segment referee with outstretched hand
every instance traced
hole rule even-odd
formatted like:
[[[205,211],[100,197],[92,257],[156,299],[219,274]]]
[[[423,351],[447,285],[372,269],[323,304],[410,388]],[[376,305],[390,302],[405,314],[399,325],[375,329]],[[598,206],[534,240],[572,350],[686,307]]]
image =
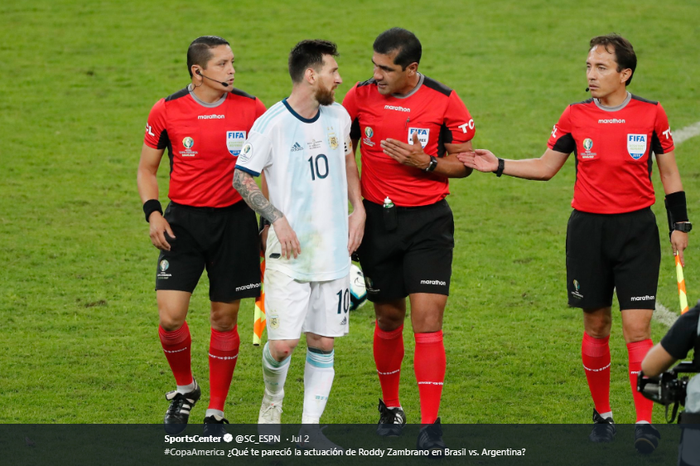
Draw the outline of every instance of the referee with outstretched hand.
[[[584,331],[582,346],[582,360],[594,405],[593,415],[594,427],[589,439],[595,442],[611,442],[616,432],[610,404],[610,378],[611,356],[608,342],[612,323],[612,295],[616,292],[621,311],[623,334],[628,349],[629,375],[636,411],[635,448],[645,455],[654,451],[660,438],[658,431],[651,426],[653,403],[636,392],[637,377],[643,359],[652,346],[650,323],[655,306],[660,260],[659,235],[655,217],[651,209],[656,199],[651,179],[654,152],[665,194],[672,250],[682,259],[691,225],[688,221],[685,196],[674,154],[674,143],[665,111],[660,104],[629,93],[626,88],[631,82],[638,61],[631,43],[617,34],[594,37],[590,42],[586,66],[586,77],[592,98],[568,106],[553,129],[545,153],[538,159],[504,160],[484,149],[457,155],[466,166],[480,171],[535,180],[549,180],[559,171],[573,151],[576,159],[576,179],[572,204],[573,210],[568,223],[566,246],[567,283],[569,306],[583,308]]]
[[[236,323],[241,298],[258,297],[260,290],[259,251],[256,216],[232,186],[234,166],[247,135],[255,120],[266,111],[259,99],[234,88],[234,55],[228,42],[217,36],[204,36],[192,41],[187,53],[187,65],[191,81],[187,87],[157,102],[150,111],[138,171],[138,187],[153,244],[160,250],[156,278],[156,293],[159,315],[159,335],[163,350],[176,380],[177,388],[165,396],[170,402],[164,421],[167,433],[176,434],[185,429],[192,409],[201,395],[201,389],[192,374],[190,360],[191,335],[186,320],[190,298],[205,267],[209,278],[211,336],[209,348],[210,402],[204,418],[204,435],[224,435],[224,407],[237,359],[240,341]],[[164,214],[158,199],[157,171],[166,147],[170,158],[169,204]]]

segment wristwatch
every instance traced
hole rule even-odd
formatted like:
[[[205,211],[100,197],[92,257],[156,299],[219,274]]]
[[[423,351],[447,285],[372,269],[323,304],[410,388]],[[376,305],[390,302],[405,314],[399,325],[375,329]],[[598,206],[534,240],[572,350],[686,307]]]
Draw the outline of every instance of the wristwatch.
[[[692,224],[689,222],[678,222],[673,224],[673,230],[681,231],[682,232],[687,233],[691,231],[692,229]]]
[[[424,171],[426,172],[430,172],[434,171],[437,166],[438,162],[436,157],[432,156],[430,156],[430,160],[429,164],[425,169]]]

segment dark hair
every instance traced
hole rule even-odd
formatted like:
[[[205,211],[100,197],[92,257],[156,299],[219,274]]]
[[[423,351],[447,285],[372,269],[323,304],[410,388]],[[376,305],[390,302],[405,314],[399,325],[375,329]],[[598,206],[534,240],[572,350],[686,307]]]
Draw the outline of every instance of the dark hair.
[[[206,70],[206,65],[213,55],[210,50],[211,49],[223,45],[230,45],[229,42],[222,38],[217,36],[201,36],[193,41],[190,45],[187,52],[187,63],[188,71],[191,78],[193,75],[191,69],[193,64],[199,65]]]
[[[608,35],[598,36],[591,39],[589,50],[598,45],[602,45],[608,53],[614,53],[617,64],[617,71],[619,72],[625,69],[631,69],[632,73],[625,83],[626,86],[631,83],[637,63],[637,58],[632,45],[629,41],[617,34],[613,33]],[[612,46],[612,52],[608,47]]]
[[[420,42],[414,34],[406,29],[395,27],[380,34],[376,39],[373,45],[374,52],[387,55],[397,50],[399,51],[394,60],[394,64],[400,65],[404,71],[408,65],[415,62],[419,64],[422,53],[422,47]]]
[[[289,75],[294,83],[298,83],[302,81],[306,70],[311,67],[318,71],[324,64],[323,59],[324,55],[338,56],[337,47],[335,43],[329,41],[316,39],[318,40],[304,40],[298,43],[290,52],[288,62]]]

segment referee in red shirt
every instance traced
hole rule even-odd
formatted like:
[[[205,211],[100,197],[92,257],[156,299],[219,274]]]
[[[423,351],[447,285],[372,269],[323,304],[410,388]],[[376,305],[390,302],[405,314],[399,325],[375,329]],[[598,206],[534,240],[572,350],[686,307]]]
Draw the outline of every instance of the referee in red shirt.
[[[201,395],[201,389],[192,374],[190,362],[191,336],[186,320],[190,298],[204,269],[209,278],[211,336],[209,349],[210,401],[204,420],[205,435],[223,435],[224,407],[237,359],[240,341],[236,323],[241,298],[258,297],[260,290],[259,254],[256,216],[232,186],[233,173],[238,155],[253,123],[266,110],[260,100],[234,88],[234,55],[227,41],[217,36],[204,36],[193,41],[186,54],[191,83],[185,88],[157,102],[150,111],[138,171],[138,187],[146,219],[150,224],[151,242],[160,250],[156,278],[156,292],[159,315],[159,337],[178,388],[165,396],[170,402],[164,421],[167,433],[176,434],[185,429],[191,410]],[[169,204],[164,215],[158,199],[157,171],[166,147],[170,161]]]
[[[445,374],[445,354],[442,331],[443,316],[449,291],[454,240],[454,224],[451,210],[445,198],[449,193],[448,178],[466,177],[472,172],[453,155],[470,149],[474,132],[474,122],[464,104],[455,91],[418,72],[422,44],[412,32],[394,27],[378,35],[373,46],[374,73],[372,79],[359,83],[348,92],[343,102],[353,121],[351,136],[355,150],[361,138],[361,186],[367,216],[364,239],[358,252],[366,281],[369,300],[373,302],[377,319],[374,337],[374,356],[383,396],[379,403],[380,418],[377,434],[387,436],[398,436],[407,420],[399,400],[399,380],[404,351],[402,332],[406,313],[406,295],[411,303],[411,318],[416,344],[414,366],[420,397],[422,428],[417,441],[419,449],[436,450],[436,456],[445,448],[438,413]]]
[[[484,149],[457,156],[469,168],[527,179],[548,180],[559,171],[571,153],[576,153],[576,179],[566,242],[567,283],[569,306],[583,308],[584,330],[582,346],[582,360],[594,405],[593,416],[594,428],[589,438],[595,442],[611,442],[616,432],[609,400],[610,376],[610,352],[608,343],[612,320],[611,309],[613,290],[617,294],[629,359],[629,375],[636,411],[635,448],[642,453],[651,453],[657,447],[660,435],[651,425],[653,403],[636,392],[638,373],[645,355],[652,346],[650,326],[656,296],[660,259],[659,233],[651,206],[656,202],[651,177],[654,152],[664,190],[673,252],[683,258],[691,225],[688,221],[685,196],[675,159],[673,141],[667,117],[661,105],[628,93],[627,87],[632,80],[637,60],[632,46],[625,38],[612,34],[592,38],[586,63],[587,83],[593,98],[568,106],[554,127],[545,152],[539,159],[503,160]]]

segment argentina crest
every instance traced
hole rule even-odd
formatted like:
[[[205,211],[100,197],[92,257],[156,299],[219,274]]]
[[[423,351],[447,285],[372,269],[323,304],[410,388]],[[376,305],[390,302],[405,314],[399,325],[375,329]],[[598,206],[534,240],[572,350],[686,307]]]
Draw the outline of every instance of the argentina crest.
[[[338,141],[337,137],[333,131],[333,127],[329,127],[328,130],[328,142],[331,149],[334,150],[338,148]]]

